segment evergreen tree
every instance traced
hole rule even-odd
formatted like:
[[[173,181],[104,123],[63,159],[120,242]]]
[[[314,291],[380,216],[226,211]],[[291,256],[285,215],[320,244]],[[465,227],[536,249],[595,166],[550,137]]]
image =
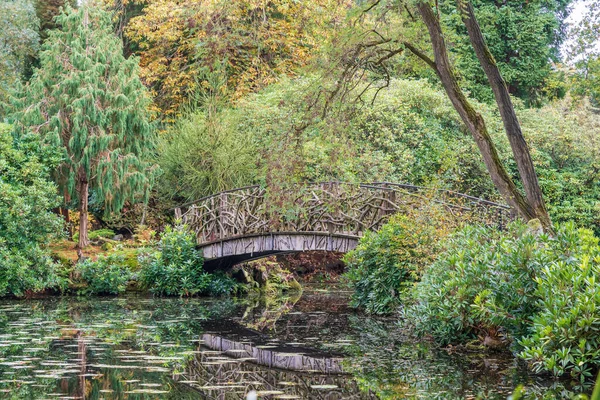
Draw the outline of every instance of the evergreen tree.
[[[559,61],[559,48],[566,36],[564,25],[572,0],[510,0],[502,1],[472,0],[471,2],[490,51],[494,57],[503,76],[510,94],[520,97],[530,104],[539,104],[547,81],[552,76],[552,63]],[[462,78],[462,83],[476,99],[492,103],[494,97],[486,76],[470,44],[466,30],[457,10],[455,0],[440,1],[443,23],[448,25],[448,38],[453,44],[452,51],[456,66]]]
[[[47,39],[49,30],[50,31],[58,28],[56,17],[60,14],[61,10],[69,6],[76,7],[76,0],[37,0],[35,6],[37,16],[40,21],[40,35],[43,41]]]
[[[99,201],[103,202],[106,213],[119,212],[126,201],[140,200],[140,194],[146,201],[152,179],[153,166],[146,161],[154,144],[152,128],[148,118],[149,95],[138,77],[138,60],[134,58],[124,59],[121,40],[114,35],[109,14],[97,8],[84,6],[77,10],[67,7],[66,11],[56,18],[61,30],[51,31],[40,55],[41,65],[19,95],[12,97],[13,119],[23,133],[30,131],[39,133],[45,142],[63,149],[63,161],[57,169],[55,177],[67,204],[77,204],[80,212],[79,250],[88,246],[88,199],[91,188]]]

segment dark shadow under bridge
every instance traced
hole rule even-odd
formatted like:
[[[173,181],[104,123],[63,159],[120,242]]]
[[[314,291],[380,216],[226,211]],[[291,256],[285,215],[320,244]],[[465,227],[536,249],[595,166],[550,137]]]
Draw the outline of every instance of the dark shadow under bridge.
[[[451,213],[463,216],[470,221],[502,227],[511,219],[510,209],[504,205],[448,190],[384,182],[357,184],[338,182],[300,184],[274,191],[260,186],[251,186],[223,192],[203,198],[175,209],[176,216],[196,234],[199,248],[203,251],[206,270],[226,269],[239,263],[277,254],[320,250],[344,253],[354,249],[365,232],[379,229],[392,215],[434,204],[441,206]]]

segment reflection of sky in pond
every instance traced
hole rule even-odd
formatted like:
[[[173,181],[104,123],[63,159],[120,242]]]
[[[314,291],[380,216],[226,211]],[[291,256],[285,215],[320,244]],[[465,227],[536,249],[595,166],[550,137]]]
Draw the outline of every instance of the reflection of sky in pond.
[[[407,343],[394,320],[368,318],[355,313],[347,307],[347,292],[310,289],[299,298],[261,299],[153,299],[136,297],[79,299],[73,298],[56,298],[22,301],[5,300],[0,302],[0,398],[22,399],[33,398],[140,399],[243,399],[248,391],[255,390],[261,398],[361,399],[380,398],[505,398],[519,382],[529,384],[532,393],[544,393],[552,384],[525,374],[513,360],[497,356],[454,355]],[[562,384],[554,384],[556,393],[564,390]]]

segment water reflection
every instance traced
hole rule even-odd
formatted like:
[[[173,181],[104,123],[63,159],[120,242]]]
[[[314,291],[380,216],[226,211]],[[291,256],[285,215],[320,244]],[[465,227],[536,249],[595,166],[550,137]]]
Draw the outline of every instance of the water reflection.
[[[259,299],[234,300],[230,299],[153,299],[136,297],[95,299],[52,298],[40,300],[0,302],[0,398],[18,399],[59,398],[104,399],[243,399],[250,390],[256,390],[262,398],[356,399],[387,398],[505,398],[519,382],[527,384],[535,395],[554,393],[558,397],[565,395],[565,386],[531,377],[510,358],[454,355],[407,343],[393,320],[370,319],[356,314],[347,308],[347,292],[314,289],[306,291],[301,298]]]

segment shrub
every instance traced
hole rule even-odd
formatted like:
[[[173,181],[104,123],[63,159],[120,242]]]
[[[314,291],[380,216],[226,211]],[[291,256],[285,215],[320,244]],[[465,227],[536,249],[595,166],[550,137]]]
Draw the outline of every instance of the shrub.
[[[444,220],[442,210],[432,208],[419,210],[407,215],[396,214],[378,232],[367,232],[360,241],[356,249],[348,253],[344,259],[347,264],[346,277],[354,291],[351,304],[355,307],[360,307],[369,313],[379,314],[390,313],[399,305],[401,294],[404,288],[419,279],[424,267],[433,261],[438,251],[438,243],[440,238],[448,233],[455,221],[448,219]]]
[[[538,298],[540,311],[534,318],[531,334],[524,338],[520,343],[524,348],[520,353],[520,357],[526,360],[535,372],[547,371],[557,376],[568,374],[574,377],[579,377],[582,381],[592,378],[594,372],[600,368],[600,251],[597,238],[588,230],[575,230],[570,226],[558,232],[557,240],[564,250],[564,257],[544,267],[535,281],[537,285],[536,296]]]
[[[405,320],[412,325],[416,334],[421,337],[432,337],[438,344],[460,343],[483,338],[485,345],[503,345],[502,339],[507,339],[536,372],[546,371],[558,376],[567,373],[584,379],[589,378],[600,365],[600,287],[596,284],[600,276],[600,247],[597,239],[590,230],[578,229],[571,223],[558,227],[556,236],[536,235],[521,224],[512,224],[508,233],[469,226],[452,236],[446,243],[447,249],[425,273],[411,294],[415,303],[405,309]]]
[[[412,293],[415,303],[406,310],[406,317],[413,325],[418,336],[428,336],[443,345],[488,337],[498,340],[501,333],[522,334],[527,327],[527,321],[537,309],[533,297],[535,290],[534,278],[547,257],[543,244],[549,240],[546,236],[537,238],[522,225],[512,225],[510,234],[503,234],[492,229],[468,226],[451,237],[446,243],[446,251],[430,267]]]
[[[37,292],[50,288],[62,288],[66,282],[56,275],[56,265],[49,256],[47,246],[52,239],[57,237],[63,229],[63,221],[50,210],[59,205],[56,186],[50,181],[50,172],[59,159],[51,146],[42,146],[37,135],[24,135],[18,139],[14,139],[10,132],[10,126],[0,123],[0,296],[22,296],[29,292]]]
[[[222,274],[208,274],[203,269],[203,258],[201,252],[196,247],[196,237],[183,226],[169,227],[168,225],[158,244],[158,250],[144,253],[139,258],[141,267],[140,278],[142,284],[154,293],[161,295],[174,296],[207,295],[216,296],[229,294],[237,290],[237,283],[232,279]]]
[[[115,232],[113,230],[109,229],[98,229],[100,230],[90,231],[88,235],[88,236],[90,240],[95,240],[101,237],[104,238],[111,238],[111,239],[115,236]],[[79,237],[79,232],[76,232],[73,236],[73,241],[77,242]]]
[[[113,254],[106,256],[99,256],[95,261],[88,259],[78,264],[75,271],[80,274],[81,278],[87,283],[87,287],[79,291],[80,294],[96,295],[101,294],[111,294],[115,295],[125,292],[128,281],[132,279],[132,273],[125,264],[125,259],[122,255]]]
[[[239,116],[230,110],[221,111],[215,115],[197,110],[183,117],[160,137],[158,162],[164,172],[161,178],[163,184],[158,188],[160,193],[168,198],[183,198],[192,200],[224,190],[248,185],[254,182],[257,171],[258,153],[253,143],[253,139],[245,130],[240,128]]]

